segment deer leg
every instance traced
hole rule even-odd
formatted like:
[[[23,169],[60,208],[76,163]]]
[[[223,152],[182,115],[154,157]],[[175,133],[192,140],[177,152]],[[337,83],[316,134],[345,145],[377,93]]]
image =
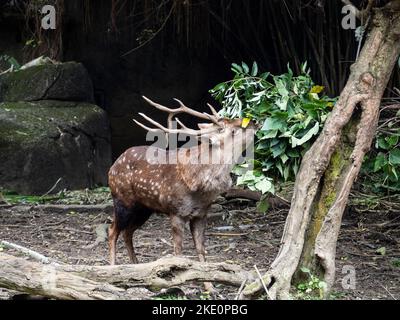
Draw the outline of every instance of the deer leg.
[[[205,262],[205,244],[204,246],[205,240],[205,234],[206,224],[207,222],[205,217],[201,218],[195,218],[190,221],[190,228],[195,246],[199,259],[200,262]],[[211,292],[215,292],[215,288],[213,286],[211,282],[204,282],[204,286],[206,291]]]
[[[113,197],[114,203],[114,210],[113,221],[109,229],[108,239],[109,243],[110,260],[110,264],[113,265],[116,263],[116,244],[121,231],[127,228],[130,215],[132,210],[125,207],[122,202]]]
[[[170,217],[172,228],[172,232],[174,248],[174,254],[176,255],[180,255],[182,254],[183,242],[184,231],[185,221],[180,217],[176,215],[171,215]]]
[[[194,243],[200,262],[205,262],[205,245],[204,247],[205,238],[206,218],[204,217],[202,218],[195,218],[190,221],[190,228],[192,235]]]
[[[150,217],[153,212],[152,210],[138,203],[137,202],[130,210],[129,220],[128,225],[124,231],[124,239],[129,258],[131,262],[135,264],[138,263],[138,259],[136,257],[135,250],[133,246],[132,236],[136,229],[140,228]]]
[[[109,243],[110,263],[111,265],[115,265],[116,261],[116,245],[120,232],[115,221],[114,220],[109,229],[109,240],[108,238]]]
[[[124,231],[123,235],[125,244],[127,249],[129,258],[131,262],[131,263],[135,264],[139,263],[138,262],[134,249],[132,239],[134,231],[138,228],[135,226],[131,226],[125,230]]]

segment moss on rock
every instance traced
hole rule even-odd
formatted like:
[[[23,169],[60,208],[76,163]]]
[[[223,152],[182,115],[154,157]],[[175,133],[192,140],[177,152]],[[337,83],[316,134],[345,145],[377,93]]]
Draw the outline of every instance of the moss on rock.
[[[32,101],[45,100],[58,100],[67,101],[94,102],[93,93],[93,88],[91,80],[86,70],[82,64],[74,62],[66,62],[68,63],[40,65],[17,71],[4,74],[0,76],[0,102]]]
[[[107,184],[107,171],[111,163],[111,154],[108,118],[103,110],[93,104],[56,101],[41,101],[39,102],[12,102],[0,103],[0,187],[14,190],[21,193],[40,194],[46,192],[60,177],[63,179],[60,188],[83,188]]]

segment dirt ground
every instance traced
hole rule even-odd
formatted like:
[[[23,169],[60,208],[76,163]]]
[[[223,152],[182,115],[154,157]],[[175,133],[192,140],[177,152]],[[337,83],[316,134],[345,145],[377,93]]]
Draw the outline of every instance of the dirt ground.
[[[339,239],[337,253],[337,268],[336,281],[332,298],[337,299],[400,299],[400,246],[398,240],[400,236],[400,213],[377,214],[372,212],[358,213],[348,211],[345,215]],[[84,209],[73,211],[51,212],[33,207],[29,208],[18,206],[0,208],[0,240],[6,240],[27,247],[64,263],[75,264],[104,265],[108,264],[108,252],[107,243],[103,241],[93,248],[84,247],[95,243],[96,237],[96,226],[111,223],[111,214],[103,212],[88,212]],[[262,273],[270,265],[278,251],[287,209],[271,209],[265,214],[256,213],[254,203],[246,201],[232,201],[219,206],[222,216],[210,220],[207,232],[207,261],[237,263],[247,270],[254,270],[255,264]],[[173,254],[169,224],[166,217],[161,215],[153,215],[151,219],[139,230],[134,235],[134,243],[139,262],[149,262],[168,254]],[[236,296],[237,288],[217,284],[220,299],[232,299]],[[188,229],[185,236],[185,245],[184,254],[188,257],[197,259]],[[355,288],[346,289],[342,285],[342,281],[346,282],[346,272],[349,268],[355,270]],[[122,239],[119,239],[117,263],[129,263]],[[198,293],[188,298],[199,297],[202,287],[199,283],[193,283],[183,287],[184,291]],[[8,299],[14,294],[0,288],[0,299]],[[11,254],[16,254],[12,249],[0,248]]]

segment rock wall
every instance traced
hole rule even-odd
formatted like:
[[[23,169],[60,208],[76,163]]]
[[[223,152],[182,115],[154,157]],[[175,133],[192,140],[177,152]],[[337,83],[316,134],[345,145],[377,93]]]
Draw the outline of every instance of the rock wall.
[[[91,81],[84,67],[78,63],[71,62],[62,64],[38,66],[0,76],[0,188],[16,191],[25,194],[44,194],[61,178],[54,192],[64,188],[77,189],[107,184],[107,171],[111,164],[111,154],[109,121],[106,113],[93,103],[93,91]]]

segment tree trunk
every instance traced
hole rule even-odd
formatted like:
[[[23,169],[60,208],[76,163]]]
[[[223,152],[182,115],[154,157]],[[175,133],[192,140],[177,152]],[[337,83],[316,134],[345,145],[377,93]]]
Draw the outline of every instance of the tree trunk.
[[[335,275],[335,265],[336,245],[342,217],[352,185],[358,174],[365,154],[370,148],[378,123],[380,102],[400,53],[400,0],[395,0],[382,8],[372,10],[370,31],[358,60],[352,65],[350,77],[326,123],[319,137],[304,157],[295,184],[291,207],[286,222],[279,253],[267,273],[263,278],[271,298],[290,299],[290,288],[296,281],[296,275],[300,274],[300,268],[307,267],[327,283],[323,294],[328,295],[333,284]],[[243,293],[244,298],[258,295],[265,290],[259,280],[246,287]]]
[[[138,287],[146,287],[156,289],[166,288],[181,285],[189,281],[209,281],[223,283],[239,287],[247,279],[253,279],[252,275],[237,266],[224,263],[203,263],[179,257],[163,258],[153,262],[133,265],[99,266],[51,264],[45,264],[29,261],[0,252],[0,287],[35,295],[58,299],[147,299],[151,297],[151,293]]]

